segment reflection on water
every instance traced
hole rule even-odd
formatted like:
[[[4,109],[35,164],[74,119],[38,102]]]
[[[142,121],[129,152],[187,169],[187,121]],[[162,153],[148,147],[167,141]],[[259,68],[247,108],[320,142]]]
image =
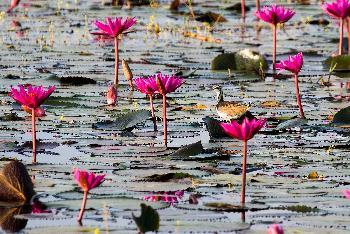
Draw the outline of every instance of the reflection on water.
[[[162,201],[171,204],[177,203],[183,197],[184,193],[183,189],[178,191],[160,192],[156,192],[150,195],[144,197],[143,199],[149,201]]]
[[[16,218],[17,215],[24,214],[28,214],[32,212],[31,206],[27,205],[23,206],[17,207],[7,208],[9,207],[0,207],[0,225],[2,230],[7,233],[12,233],[17,232],[25,228],[27,224],[28,220],[26,219],[20,218]]]

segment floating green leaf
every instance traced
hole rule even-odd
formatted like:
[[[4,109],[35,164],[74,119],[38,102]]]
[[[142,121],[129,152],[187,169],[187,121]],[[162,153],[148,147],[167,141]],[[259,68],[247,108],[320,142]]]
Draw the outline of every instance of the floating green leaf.
[[[148,206],[143,203],[141,205],[141,214],[138,218],[132,213],[133,220],[134,220],[138,228],[141,233],[152,232],[156,232],[159,230],[160,222],[160,218],[158,212],[155,210],[150,206]]]

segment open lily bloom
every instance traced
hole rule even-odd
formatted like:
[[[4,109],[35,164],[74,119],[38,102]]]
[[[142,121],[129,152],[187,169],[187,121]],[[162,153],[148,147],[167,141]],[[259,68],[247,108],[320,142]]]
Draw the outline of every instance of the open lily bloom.
[[[257,119],[255,118],[250,121],[248,118],[245,118],[242,123],[243,124],[239,124],[237,121],[233,121],[230,123],[221,123],[221,126],[227,134],[233,138],[238,139],[242,141],[247,141],[253,138],[256,133],[265,125],[266,121],[266,119]]]
[[[276,68],[280,70],[286,70],[292,72],[294,75],[295,82],[296,96],[299,109],[300,115],[301,118],[305,118],[305,116],[302,105],[301,100],[299,88],[298,75],[302,68],[303,64],[303,56],[302,52],[299,52],[297,55],[293,56],[289,56],[288,60],[281,60],[281,62],[277,64],[276,63]]]
[[[295,12],[291,9],[285,8],[282,6],[272,5],[271,7],[267,7],[267,6],[264,7],[260,10],[256,11],[255,15],[260,19],[266,22],[271,24],[276,25],[279,23],[284,23],[288,21],[294,16]]]
[[[89,172],[77,169],[75,169],[74,172],[74,177],[77,182],[84,192],[88,192],[92,189],[96,188],[97,187],[103,182],[105,175],[98,175],[98,176],[91,172],[89,174]]]
[[[114,38],[115,54],[115,73],[114,84],[117,89],[119,82],[119,41],[118,43],[119,38],[118,37],[120,34],[127,33],[126,30],[127,30],[131,27],[137,22],[135,18],[131,18],[127,17],[123,20],[123,18],[121,17],[117,17],[114,19],[108,17],[106,20],[106,24],[96,20],[95,23],[96,27],[101,31],[97,32],[93,32],[92,34],[97,35],[101,35],[106,37],[110,37]]]
[[[322,10],[323,8],[324,12],[331,16],[331,17],[341,19],[339,18],[344,19],[349,16],[350,4],[350,2],[347,0],[337,0],[331,3],[324,3],[322,6]]]
[[[337,0],[331,3],[324,3],[322,6],[322,10],[323,8],[324,12],[331,16],[333,18],[339,19],[340,22],[339,27],[339,55],[343,54],[342,53],[343,41],[343,29],[344,19],[346,19],[350,14],[350,3],[346,0]],[[350,26],[349,24],[348,26],[348,40],[350,43]],[[349,49],[349,53],[350,55],[350,51]],[[348,25],[349,23],[349,21],[348,20]]]
[[[32,135],[33,151],[32,162],[36,164],[36,129],[35,118],[45,116],[45,110],[39,106],[55,91],[55,86],[51,86],[46,90],[41,86],[34,87],[30,85],[27,87],[27,91],[22,85],[18,85],[18,89],[11,88],[10,96],[17,102],[21,105],[23,110],[29,113],[31,113],[32,117]]]
[[[92,34],[99,35],[101,35],[113,37],[117,37],[121,34],[125,32],[137,22],[138,21],[134,18],[125,17],[124,21],[122,17],[117,17],[114,19],[108,17],[106,20],[106,23],[102,23],[101,21],[97,21],[96,19],[95,23],[96,27],[101,31],[97,32],[93,32]]]
[[[272,25],[273,37],[273,51],[272,55],[273,69],[275,69],[276,59],[277,36],[277,24],[282,23],[284,23],[288,21],[294,16],[295,12],[291,9],[284,8],[283,6],[271,5],[273,6],[269,7],[265,6],[262,10],[257,10],[255,14],[258,18]]]
[[[231,123],[221,123],[221,126],[225,132],[227,134],[233,138],[243,141],[243,151],[242,174],[242,182],[241,201],[241,205],[244,206],[245,204],[246,179],[247,152],[247,144],[248,140],[252,139],[257,132],[262,128],[263,128],[266,122],[266,119],[258,119],[254,118],[250,121],[246,116],[246,119],[245,117],[240,125],[237,121],[231,121]]]
[[[291,56],[286,60],[281,60],[279,64],[278,62],[276,65],[276,69],[281,70],[281,71],[286,70],[291,72],[294,74],[299,74],[300,70],[301,71],[303,64],[303,56],[302,52],[299,52],[297,55]]]
[[[41,86],[34,87],[30,85],[27,87],[27,91],[21,84],[19,87],[18,85],[18,90],[14,88],[11,88],[11,91],[10,96],[16,101],[20,104],[32,109],[32,108],[36,109],[37,108],[54,92],[55,88],[54,86],[49,87],[47,91]]]
[[[88,192],[92,189],[96,188],[97,187],[104,181],[105,175],[95,175],[94,173],[81,170],[75,168],[74,173],[74,177],[76,181],[82,189],[84,191],[84,195],[80,212],[77,221],[80,223],[82,220],[86,205]]]

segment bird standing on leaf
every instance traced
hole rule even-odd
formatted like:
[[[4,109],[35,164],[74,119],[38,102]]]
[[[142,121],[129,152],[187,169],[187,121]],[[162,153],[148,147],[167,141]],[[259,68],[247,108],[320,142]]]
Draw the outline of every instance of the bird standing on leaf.
[[[238,119],[247,113],[250,107],[250,104],[246,104],[233,101],[224,101],[223,90],[222,92],[222,87],[216,85],[212,87],[213,89],[217,94],[217,100],[218,102],[216,106],[216,110],[219,116],[224,119],[228,121]]]

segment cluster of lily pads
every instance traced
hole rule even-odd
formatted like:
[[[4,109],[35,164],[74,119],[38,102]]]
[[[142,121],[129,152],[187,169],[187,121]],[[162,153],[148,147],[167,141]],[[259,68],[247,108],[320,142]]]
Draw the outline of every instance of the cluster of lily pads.
[[[285,23],[291,19],[295,14],[294,10],[285,8],[281,6],[274,5],[260,9],[260,5],[259,0],[257,0],[257,6],[256,17],[272,25],[273,39],[272,66],[273,70],[288,71],[292,73],[294,78],[296,99],[299,109],[300,118],[306,118],[304,112],[299,90],[298,76],[303,66],[303,56],[302,52],[290,57],[286,60],[281,60],[278,64],[276,61],[277,29],[277,25]],[[154,131],[157,131],[157,124],[154,109],[153,96],[159,94],[163,97],[164,145],[167,146],[167,118],[166,114],[167,100],[167,94],[172,93],[184,83],[184,79],[178,76],[159,73],[145,77],[140,77],[133,79],[132,84],[135,85],[136,89],[149,97],[152,116],[152,120],[154,124]],[[10,96],[22,106],[23,110],[31,114],[32,118],[32,135],[33,151],[32,162],[37,163],[36,150],[36,117],[44,117],[45,111],[41,106],[44,102],[55,90],[54,86],[47,89],[41,86],[35,87],[30,85],[26,86],[19,85],[17,89],[12,87]],[[120,61],[119,56],[119,42],[124,34],[132,33],[129,29],[136,23],[136,18],[128,18],[116,17],[115,19],[107,18],[105,23],[98,21],[95,22],[96,27],[101,31],[92,33],[114,39],[115,61],[115,71],[114,84],[108,88],[107,95],[107,103],[114,106],[118,100],[119,68]],[[243,141],[241,206],[245,206],[246,176],[246,167],[247,161],[248,141],[265,126],[267,119],[250,118],[246,117],[239,120],[233,120],[229,123],[220,123],[223,129],[230,137]],[[322,5],[323,10],[332,17],[338,19],[340,27],[339,40],[339,55],[342,55],[343,41],[343,24],[345,19],[348,19],[349,40],[350,42],[350,3],[346,0],[337,0],[332,3],[326,3]],[[74,169],[74,177],[84,192],[81,210],[78,217],[78,222],[82,221],[88,194],[90,190],[96,188],[104,181],[105,175],[96,175],[90,172]],[[143,199],[153,201],[164,200],[171,203],[176,201],[178,197],[182,197],[184,193],[176,192],[173,194],[160,194],[153,196],[148,196]],[[282,228],[278,225],[273,225],[270,229],[269,233],[283,233]],[[242,0],[242,16],[245,17],[244,4],[244,0]],[[344,192],[345,196],[350,199],[350,190]],[[17,5],[19,1],[15,1],[14,6]]]

